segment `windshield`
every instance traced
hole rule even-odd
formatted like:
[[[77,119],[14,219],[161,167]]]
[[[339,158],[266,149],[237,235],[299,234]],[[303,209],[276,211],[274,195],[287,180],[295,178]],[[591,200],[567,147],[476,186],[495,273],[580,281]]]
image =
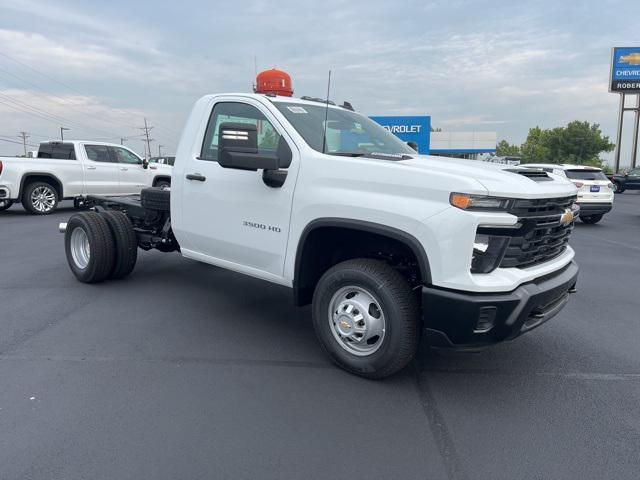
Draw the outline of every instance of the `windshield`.
[[[569,179],[582,180],[608,180],[606,176],[599,170],[590,170],[577,169],[573,170],[565,170],[566,175]]]
[[[415,151],[406,144],[372,120],[360,114],[342,108],[328,108],[328,116],[325,105],[313,105],[282,102],[273,103],[304,139],[310,147],[318,151],[323,152],[323,140],[326,114],[327,116],[325,153],[337,155],[351,155],[356,156],[374,154],[401,155],[416,155]]]

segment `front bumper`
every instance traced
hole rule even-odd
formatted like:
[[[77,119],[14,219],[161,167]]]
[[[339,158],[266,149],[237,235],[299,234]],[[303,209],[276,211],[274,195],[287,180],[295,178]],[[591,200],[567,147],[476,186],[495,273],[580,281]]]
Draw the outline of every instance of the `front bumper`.
[[[431,346],[460,349],[476,349],[503,341],[512,339],[542,324],[557,314],[567,303],[569,294],[575,291],[579,267],[573,261],[561,270],[523,285],[508,293],[480,293],[453,291],[426,286],[422,288],[422,301],[423,317],[427,338]]]
[[[589,203],[579,203],[580,209],[579,216],[589,216],[593,215],[604,214],[612,210],[612,203],[595,203],[597,202]]]

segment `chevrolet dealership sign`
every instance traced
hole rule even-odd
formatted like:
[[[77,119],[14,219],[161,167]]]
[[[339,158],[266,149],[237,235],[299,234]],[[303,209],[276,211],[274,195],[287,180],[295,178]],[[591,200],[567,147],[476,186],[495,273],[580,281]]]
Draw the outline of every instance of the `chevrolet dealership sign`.
[[[640,47],[613,47],[609,91],[616,93],[640,93]]]
[[[415,142],[418,146],[418,152],[421,154],[429,154],[430,144],[430,133],[431,127],[430,120],[431,116],[372,116],[370,118],[379,124],[405,142]]]

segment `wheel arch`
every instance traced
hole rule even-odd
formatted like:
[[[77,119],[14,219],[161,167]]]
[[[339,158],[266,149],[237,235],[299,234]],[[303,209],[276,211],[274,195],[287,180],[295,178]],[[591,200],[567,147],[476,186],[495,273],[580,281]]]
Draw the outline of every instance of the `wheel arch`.
[[[24,190],[24,186],[35,181],[41,181],[49,183],[56,189],[58,195],[58,199],[61,200],[64,198],[64,192],[62,182],[53,174],[45,172],[29,172],[24,175],[21,179],[17,198],[21,200]]]
[[[305,305],[311,302],[315,286],[324,271],[341,261],[357,257],[352,254],[358,252],[358,248],[346,248],[343,252],[348,252],[343,259],[339,255],[331,258],[315,255],[324,248],[331,248],[331,242],[325,242],[325,233],[335,239],[335,235],[349,233],[359,239],[374,240],[376,244],[381,241],[395,247],[403,247],[412,254],[416,261],[419,270],[420,282],[424,284],[431,284],[431,272],[428,257],[421,243],[412,235],[402,230],[385,225],[367,221],[338,218],[322,218],[310,222],[304,229],[299,239],[295,260],[293,285],[294,303],[299,306]]]
[[[159,181],[168,181],[170,185],[171,183],[171,176],[167,175],[165,175],[159,174],[161,175],[157,175],[153,178],[152,185],[152,186],[156,186]]]

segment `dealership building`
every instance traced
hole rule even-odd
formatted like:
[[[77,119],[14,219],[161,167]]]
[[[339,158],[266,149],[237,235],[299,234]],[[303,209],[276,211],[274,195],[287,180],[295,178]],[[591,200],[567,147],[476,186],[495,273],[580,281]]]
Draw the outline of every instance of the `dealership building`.
[[[418,148],[418,152],[422,154],[476,159],[483,154],[496,154],[497,133],[484,131],[456,132],[431,131],[431,116],[373,116],[369,117],[405,142],[415,142]]]

